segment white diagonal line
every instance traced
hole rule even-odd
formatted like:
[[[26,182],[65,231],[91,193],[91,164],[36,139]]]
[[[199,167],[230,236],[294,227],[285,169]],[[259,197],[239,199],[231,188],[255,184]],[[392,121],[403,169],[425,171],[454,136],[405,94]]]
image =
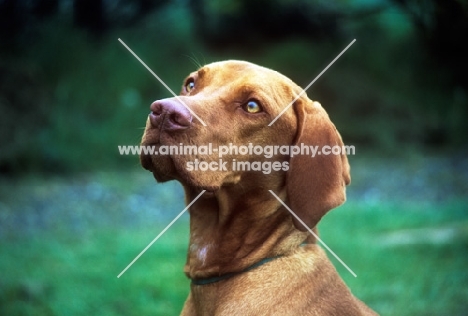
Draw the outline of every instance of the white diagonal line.
[[[201,118],[196,115],[197,114],[193,112],[193,110],[188,107],[170,88],[165,82],[144,63],[120,38],[118,40],[135,58],[153,75],[170,93],[183,105],[189,110],[191,114],[195,117],[201,122],[203,126],[207,126]]]
[[[183,211],[181,211],[179,215],[170,222],[156,238],[155,238],[139,253],[131,263],[127,265],[127,267],[116,277],[118,278],[126,272],[143,254],[144,253],[148,250],[150,246],[156,242],[175,222],[176,221],[184,214],[187,210],[206,190],[202,190],[202,191],[191,203],[186,206]]]
[[[313,231],[295,214],[272,190],[268,190],[288,211],[306,228],[323,246],[341,263],[354,277],[357,277],[357,275],[339,258]]]
[[[330,66],[353,44],[356,40],[355,38],[335,59],[325,68],[322,72],[299,93],[293,101],[289,104],[279,113],[275,119],[270,122],[268,126],[271,126],[293,103],[297,101],[297,99],[301,97],[302,93],[303,95],[307,89],[326,71],[327,71]]]

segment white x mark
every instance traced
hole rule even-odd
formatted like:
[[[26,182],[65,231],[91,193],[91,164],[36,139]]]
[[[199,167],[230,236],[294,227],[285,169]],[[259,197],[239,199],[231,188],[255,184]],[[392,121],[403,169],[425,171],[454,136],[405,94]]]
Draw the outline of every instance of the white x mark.
[[[191,114],[195,117],[201,122],[203,126],[207,126],[201,118],[197,116],[195,112],[191,109],[180,99],[178,95],[177,96],[164,81],[146,65],[129,47],[119,38],[119,42],[140,62],[160,83],[174,96],[177,100],[189,110]]]
[[[317,235],[302,221],[302,219],[297,216],[280,198],[271,190],[268,191],[288,210],[305,228],[323,245],[340,263],[355,277],[357,277],[357,275],[339,258]]]
[[[150,246],[156,242],[176,221],[185,213],[188,209],[206,190],[202,190],[202,192],[189,204],[165,227],[157,237],[154,238],[135,258],[131,263],[127,265],[127,266],[117,277],[118,279],[122,275],[148,250]]]

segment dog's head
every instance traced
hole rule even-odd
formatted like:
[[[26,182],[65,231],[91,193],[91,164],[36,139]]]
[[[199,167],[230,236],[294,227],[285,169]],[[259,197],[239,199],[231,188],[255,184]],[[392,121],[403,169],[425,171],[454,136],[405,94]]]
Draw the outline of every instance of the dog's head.
[[[319,103],[310,101],[305,93],[270,126],[268,126],[303,90],[286,77],[275,71],[242,61],[224,61],[207,65],[189,75],[185,80],[179,97],[159,100],[152,103],[141,145],[154,147],[158,154],[148,155],[143,154],[140,158],[144,168],[150,170],[159,182],[176,179],[185,186],[197,190],[204,189],[214,193],[225,187],[239,186],[239,190],[249,190],[254,194],[260,190],[280,191],[286,189],[288,202],[291,208],[309,227],[313,227],[328,210],[341,204],[345,199],[345,187],[350,181],[348,161],[345,154],[317,154],[313,158],[311,154],[291,156],[285,153],[286,148],[292,146],[315,146],[320,153],[325,146],[343,146],[341,137]],[[306,229],[295,220],[296,227],[301,230]]]

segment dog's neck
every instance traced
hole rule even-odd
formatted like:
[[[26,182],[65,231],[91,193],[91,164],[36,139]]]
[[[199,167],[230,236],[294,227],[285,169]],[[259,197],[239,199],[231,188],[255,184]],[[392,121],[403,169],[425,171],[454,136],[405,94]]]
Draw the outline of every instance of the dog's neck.
[[[239,192],[232,188],[221,188],[214,196],[202,197],[193,204],[190,209],[190,241],[185,272],[190,278],[203,278],[217,276],[229,273],[242,271],[263,259],[287,254],[293,251],[307,238],[307,234],[295,229],[288,212],[282,208],[281,204],[266,190],[255,192]],[[196,192],[186,188],[186,198],[188,203],[196,197]],[[280,196],[285,196],[284,192],[279,192]],[[255,199],[248,198],[255,195]]]

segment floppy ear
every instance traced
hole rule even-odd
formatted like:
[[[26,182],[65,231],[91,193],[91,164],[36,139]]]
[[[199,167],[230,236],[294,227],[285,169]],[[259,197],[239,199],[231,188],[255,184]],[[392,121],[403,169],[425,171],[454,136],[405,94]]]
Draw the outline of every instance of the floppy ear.
[[[299,98],[295,105],[297,120],[297,131],[294,145],[299,146],[304,145],[317,147],[317,152],[314,158],[309,151],[309,155],[298,155],[291,158],[286,182],[289,206],[292,210],[310,229],[314,228],[325,213],[343,203],[346,199],[345,186],[350,183],[350,169],[347,158],[346,153],[325,155],[322,151],[326,145],[329,152],[334,145],[342,148],[343,144],[341,137],[325,111],[318,102],[313,102],[306,97]],[[302,231],[307,230],[295,217],[292,218],[296,228]]]

